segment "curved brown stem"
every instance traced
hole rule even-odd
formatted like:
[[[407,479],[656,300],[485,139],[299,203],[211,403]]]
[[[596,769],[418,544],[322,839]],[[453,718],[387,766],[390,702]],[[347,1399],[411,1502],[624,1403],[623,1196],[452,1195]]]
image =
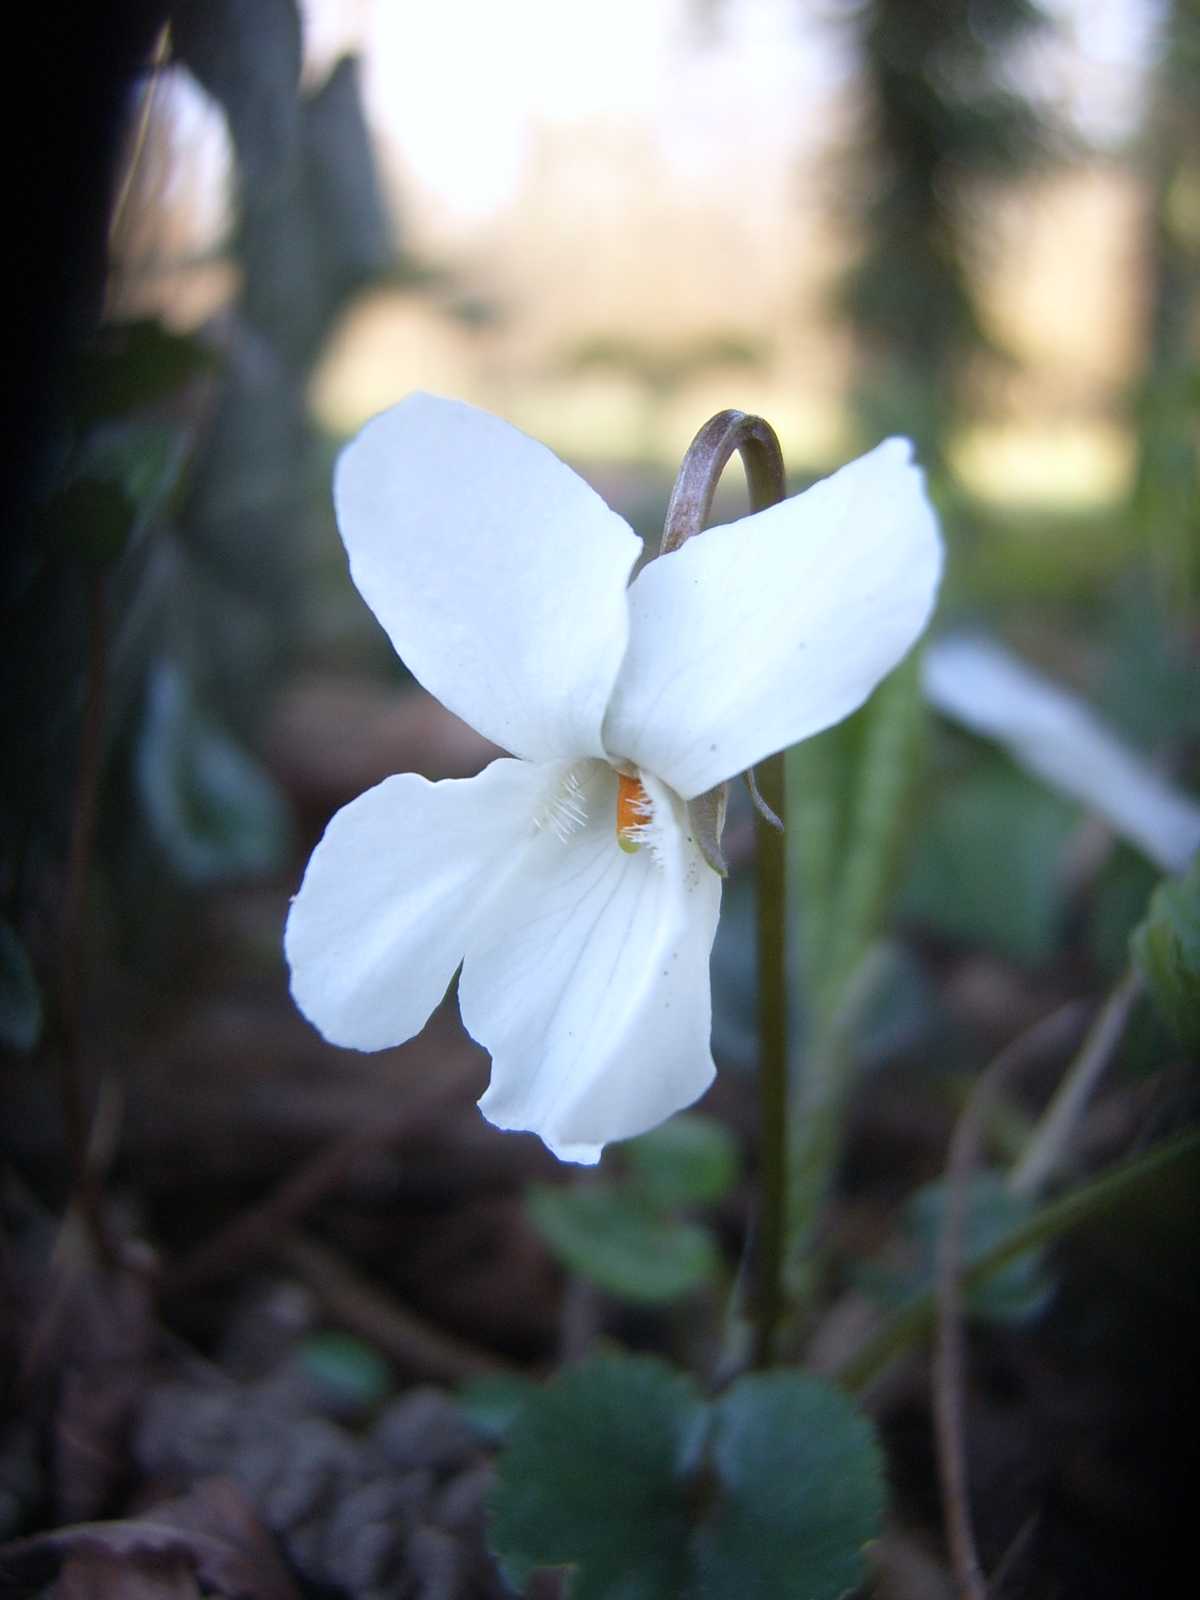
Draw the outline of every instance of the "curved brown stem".
[[[681,464],[668,506],[659,554],[667,554],[677,549],[705,526],[722,472],[734,453],[741,453],[752,510],[762,510],[785,498],[786,484],[782,453],[776,433],[764,419],[732,409],[716,414],[697,432]]]

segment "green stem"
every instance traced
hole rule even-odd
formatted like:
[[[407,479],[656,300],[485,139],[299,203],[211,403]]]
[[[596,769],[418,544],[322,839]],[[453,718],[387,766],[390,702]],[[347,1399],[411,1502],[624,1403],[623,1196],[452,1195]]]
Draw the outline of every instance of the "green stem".
[[[1179,1160],[1200,1153],[1200,1130],[1193,1129],[1164,1142],[1146,1154],[1125,1161],[1046,1206],[1013,1230],[963,1270],[961,1281],[967,1291],[979,1286],[1020,1256],[1063,1235],[1079,1225],[1116,1207],[1136,1188]],[[915,1298],[894,1315],[846,1361],[834,1376],[850,1391],[862,1391],[891,1361],[923,1340],[933,1327],[936,1311],[934,1291],[930,1290]]]
[[[788,1039],[786,941],[787,924],[787,872],[783,835],[759,810],[757,821],[757,948],[760,1045],[760,1188],[754,1305],[754,1363],[766,1367],[774,1360],[776,1337],[783,1310],[782,1280],[787,1213]],[[722,472],[735,452],[741,454],[752,511],[762,510],[785,498],[786,484],[780,442],[764,419],[732,410],[717,414],[698,432],[683,460],[669,502],[659,554],[668,555],[704,528]],[[778,819],[785,815],[785,760],[781,753],[761,764],[758,779],[760,798]]]

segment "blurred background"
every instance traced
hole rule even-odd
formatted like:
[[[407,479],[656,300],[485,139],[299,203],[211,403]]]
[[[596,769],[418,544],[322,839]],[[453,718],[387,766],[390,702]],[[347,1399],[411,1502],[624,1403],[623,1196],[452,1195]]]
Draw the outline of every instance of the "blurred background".
[[[447,1004],[413,1044],[370,1058],[333,1051],[291,1009],[280,946],[287,901],[331,812],[392,770],[469,774],[490,751],[412,685],[348,580],[328,494],[336,450],[372,414],[418,387],[486,406],[548,443],[653,540],[682,451],[711,413],[736,406],[774,424],[796,489],[896,431],[913,437],[943,517],[949,564],[936,629],[982,628],[1092,707],[1143,773],[1195,792],[1200,778],[1200,476],[1200,8],[1194,0],[543,0],[138,1],[93,19],[51,3],[26,68],[54,115],[18,130],[4,470],[6,691],[0,698],[0,965],[11,1361],[34,1375],[0,1448],[11,1481],[5,1529],[111,1512],[132,1482],[184,1481],[243,1457],[246,1427],[284,1443],[314,1410],[359,1421],[410,1386],[545,1368],[603,1331],[676,1353],[694,1337],[662,1310],[582,1293],[523,1193],[562,1175],[533,1139],[495,1134],[472,1109],[488,1068]],[[937,1174],[971,1075],[1023,1027],[1068,1000],[1097,1001],[1120,980],[1163,857],[984,740],[920,710],[922,760],[887,877],[887,975],[855,1041],[863,1078],[831,1231],[837,1292],[892,1235],[898,1201]],[[1161,1377],[1197,1316],[1183,1186],[1076,1258],[1046,1344],[997,1343],[978,1481],[996,1492],[982,1538],[998,1560],[1034,1504],[1058,1506],[1036,1548],[1049,1594],[1117,1595],[1128,1550],[1148,1573],[1175,1501],[1147,1465],[1173,1400],[1142,1362],[1153,1327]],[[728,839],[735,866],[713,970],[721,1078],[706,1104],[753,1170],[753,963],[749,817],[734,811]],[[1112,1086],[1080,1144],[1082,1169],[1179,1120],[1194,1100],[1184,1051],[1139,1001]],[[161,1372],[163,1329],[219,1366],[242,1399],[209,1437],[194,1419],[193,1373]],[[904,1390],[888,1437],[914,1486],[900,1509],[932,1546],[927,1428]],[[340,1569],[264,1508],[252,1468],[239,1481],[315,1592]],[[422,1511],[470,1553],[458,1593],[488,1593],[478,1484],[459,1525]],[[730,1263],[745,1240],[747,1188],[727,1192],[714,1237]],[[480,1449],[460,1432],[437,1481],[467,1481]],[[1013,1112],[1013,1140],[1047,1096],[1062,1057]],[[80,1318],[43,1319],[52,1281]],[[850,785],[857,721],[834,751]],[[87,1443],[46,1457],[47,1427]],[[1063,1441],[1028,1464],[1050,1416]]]
[[[668,0],[595,9],[523,0],[497,11],[472,4],[419,7],[305,3],[301,93],[327,99],[339,60],[352,53],[370,152],[342,150],[338,203],[355,208],[359,265],[377,278],[325,330],[307,391],[317,420],[333,434],[346,434],[413,385],[455,394],[500,411],[574,459],[673,466],[701,418],[730,400],[770,416],[796,464],[841,460],[872,428],[901,426],[942,450],[965,489],[993,504],[1103,510],[1130,493],[1138,454],[1128,401],[1149,370],[1173,262],[1194,240],[1185,7],[1121,0],[1089,4],[787,4],[780,0]],[[246,181],[224,107],[184,66],[159,73],[119,243],[116,310],[192,330],[238,296],[233,224]],[[344,214],[322,249],[349,249]]]

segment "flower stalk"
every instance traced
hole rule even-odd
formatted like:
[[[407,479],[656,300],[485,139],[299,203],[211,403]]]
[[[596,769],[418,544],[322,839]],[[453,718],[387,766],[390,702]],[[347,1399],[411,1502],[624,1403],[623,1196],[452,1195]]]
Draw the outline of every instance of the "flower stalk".
[[[756,1252],[753,1360],[760,1367],[772,1364],[783,1307],[782,1272],[784,1259],[787,1204],[788,1063],[786,851],[780,821],[786,810],[785,757],[779,752],[759,764],[757,777],[747,774],[756,809],[756,909],[759,1052],[759,1162],[760,1196]],[[741,454],[752,511],[761,511],[783,499],[786,491],[782,453],[775,431],[761,418],[731,410],[717,414],[699,431],[685,456],[669,502],[660,554],[674,551],[705,526],[722,472],[735,452]]]

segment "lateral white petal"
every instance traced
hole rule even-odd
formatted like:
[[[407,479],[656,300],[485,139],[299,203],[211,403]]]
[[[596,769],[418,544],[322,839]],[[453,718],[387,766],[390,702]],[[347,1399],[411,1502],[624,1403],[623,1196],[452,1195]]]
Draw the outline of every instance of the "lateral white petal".
[[[479,1107],[495,1126],[536,1132],[560,1159],[592,1164],[606,1142],[644,1132],[701,1095],[713,1078],[709,958],[719,912],[721,883],[689,838],[683,806],[653,779],[646,783],[653,807],[652,840],[632,856],[619,849],[615,835],[615,777],[609,768],[590,763],[583,775],[587,823],[563,841],[546,829],[526,856],[522,873],[471,930],[458,994],[465,1026],[493,1055],[492,1079]]]
[[[850,714],[905,655],[929,619],[941,573],[942,551],[938,525],[907,440],[892,439],[796,497],[735,523],[710,529],[645,567],[629,589],[630,637],[604,728],[609,753],[651,771],[688,799]]]
[[[627,638],[626,583],[641,546],[636,534],[581,479],[547,449],[499,419],[462,403],[416,393],[370,422],[339,458],[334,481],[335,506],[354,581],[409,669],[442,703],[503,748],[534,761],[602,754],[601,724]]]
[[[564,771],[501,757],[475,778],[432,783],[416,774],[393,775],[336,813],[311,859],[288,916],[285,941],[293,997],[301,1011],[332,1043],[364,1051],[398,1044],[418,1033],[440,1000],[462,958],[470,917],[520,869],[521,855],[536,835],[535,818]]]
[[[1200,805],[1162,778],[1074,695],[1039,675],[994,641],[960,635],[935,642],[927,651],[922,664],[924,691],[935,708],[973,731],[1002,743],[1019,763],[1057,789],[1089,806],[1166,871],[1183,871],[1200,844]]]

